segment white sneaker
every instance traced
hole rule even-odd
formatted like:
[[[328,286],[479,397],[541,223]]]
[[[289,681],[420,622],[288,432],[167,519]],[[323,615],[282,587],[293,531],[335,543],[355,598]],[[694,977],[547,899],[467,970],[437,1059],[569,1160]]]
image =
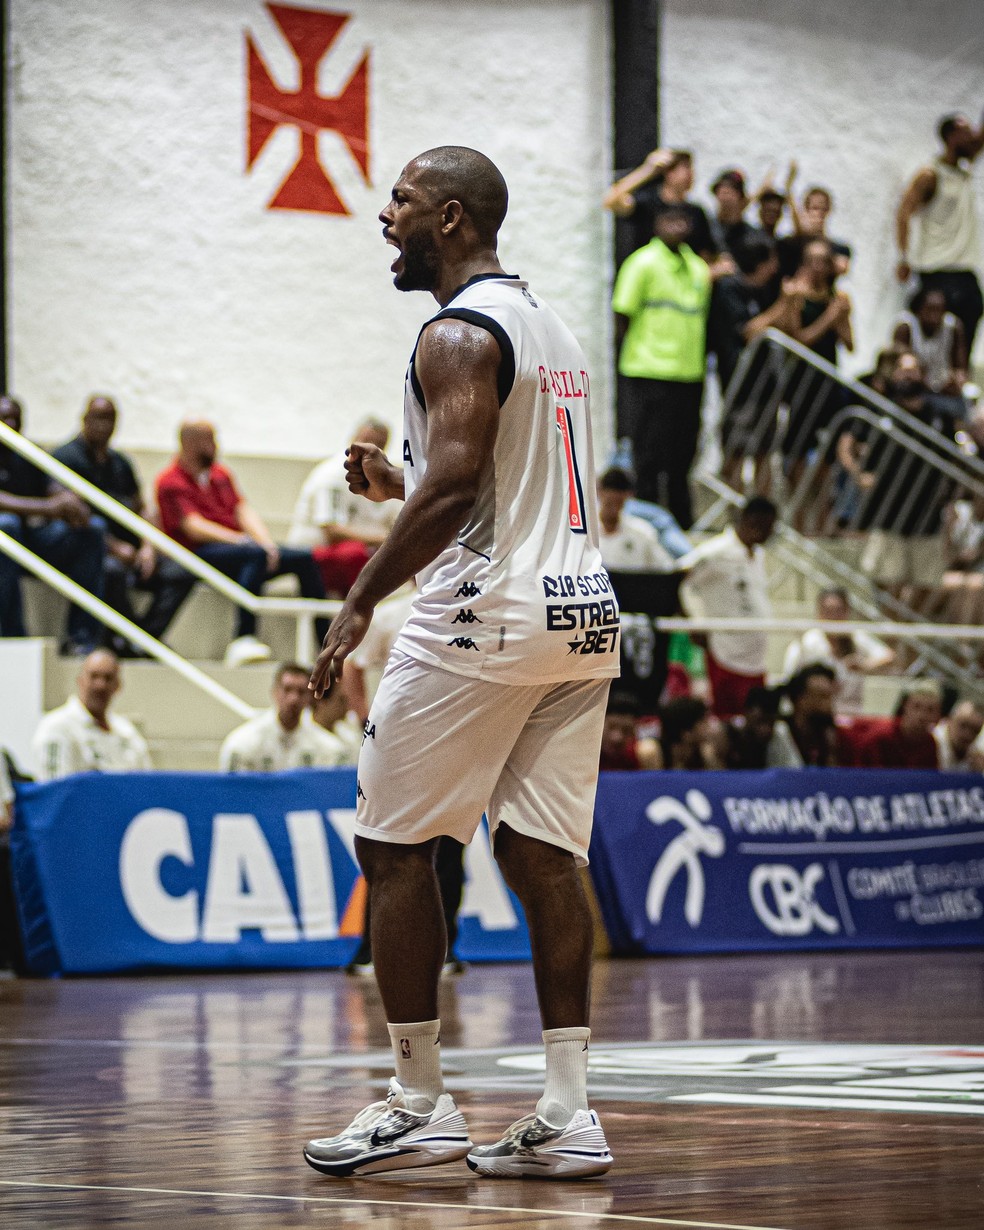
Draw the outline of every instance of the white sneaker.
[[[228,646],[224,655],[224,666],[233,668],[248,664],[270,660],[272,653],[270,647],[254,636],[250,635],[236,638]]]
[[[466,1158],[468,1167],[482,1176],[499,1177],[579,1178],[605,1174],[614,1162],[597,1115],[594,1111],[577,1110],[566,1127],[556,1128],[535,1113],[516,1121],[497,1144],[474,1147]]]
[[[351,1176],[441,1164],[464,1158],[473,1147],[465,1121],[450,1094],[441,1093],[432,1112],[420,1114],[407,1110],[402,1085],[393,1077],[386,1101],[373,1103],[358,1114],[349,1126],[336,1137],[310,1140],[304,1148],[305,1161],[321,1173],[342,1178]]]

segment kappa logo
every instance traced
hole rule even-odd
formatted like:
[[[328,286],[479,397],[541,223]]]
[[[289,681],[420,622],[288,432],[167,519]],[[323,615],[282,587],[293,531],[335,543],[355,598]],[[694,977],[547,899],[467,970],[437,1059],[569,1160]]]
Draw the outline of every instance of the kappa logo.
[[[461,585],[453,598],[461,598],[470,599],[481,595],[481,590],[474,582],[468,581]]]
[[[479,647],[472,638],[468,637],[459,636],[448,642],[448,645],[462,649],[479,651]]]
[[[702,792],[690,789],[686,795],[686,804],[670,796],[660,797],[648,805],[646,815],[654,824],[661,825],[675,820],[683,830],[670,840],[656,864],[650,880],[646,901],[647,917],[655,924],[661,920],[668,890],[679,872],[685,871],[687,879],[684,904],[684,916],[691,928],[697,928],[702,920],[705,897],[705,881],[700,856],[719,857],[725,853],[725,836],[719,828],[706,823],[712,814],[711,804]]]
[[[335,132],[341,137],[355,161],[366,184],[370,185],[368,119],[369,51],[363,55],[338,95],[329,97],[318,92],[317,81],[320,64],[351,18],[349,14],[267,3],[266,8],[282,32],[298,63],[298,89],[281,88],[274,80],[251,35],[247,33],[247,171],[253,167],[270,138],[281,126],[296,129],[300,145],[300,155],[266,208],[344,215],[349,214],[319,156],[318,143],[321,132]]]
[[[455,624],[459,623],[470,624],[477,622],[483,622],[480,618],[475,615],[473,611],[469,608],[468,610],[461,609],[458,614],[451,622]]]
[[[362,799],[367,801],[367,797],[364,792],[361,786],[361,781],[357,779],[357,800]]]
[[[376,734],[376,725],[367,718],[364,724],[363,731],[363,743],[367,737],[375,740]]]

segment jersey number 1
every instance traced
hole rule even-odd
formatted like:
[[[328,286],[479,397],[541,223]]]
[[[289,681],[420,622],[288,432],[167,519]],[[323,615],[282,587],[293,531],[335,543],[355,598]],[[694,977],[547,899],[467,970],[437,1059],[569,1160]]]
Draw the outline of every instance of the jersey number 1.
[[[582,534],[586,533],[586,522],[584,496],[574,448],[572,419],[568,407],[558,404],[556,409],[558,426],[565,453],[568,475],[568,514],[569,526],[572,532]]]

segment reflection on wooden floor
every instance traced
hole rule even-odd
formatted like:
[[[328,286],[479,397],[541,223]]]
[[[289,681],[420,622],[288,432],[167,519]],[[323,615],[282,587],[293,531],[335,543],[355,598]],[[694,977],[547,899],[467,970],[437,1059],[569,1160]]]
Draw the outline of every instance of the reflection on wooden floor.
[[[567,1184],[478,1180],[461,1164],[375,1179],[336,1181],[320,1177],[304,1165],[299,1149],[306,1137],[340,1127],[383,1087],[388,1071],[385,1027],[374,985],[333,972],[0,983],[0,1227],[234,1225],[238,1228],[363,1224],[375,1227],[615,1227],[621,1224],[826,1230],[984,1228],[984,952],[964,951],[608,961],[595,969],[592,1087],[617,1167],[602,1180]],[[477,1141],[489,1140],[535,1100],[539,1035],[531,970],[518,965],[474,967],[442,988],[443,1037],[450,1081]]]

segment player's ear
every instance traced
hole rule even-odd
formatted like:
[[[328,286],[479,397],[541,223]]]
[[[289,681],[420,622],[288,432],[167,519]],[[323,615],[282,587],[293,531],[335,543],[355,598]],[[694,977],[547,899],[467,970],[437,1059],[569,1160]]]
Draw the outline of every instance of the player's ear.
[[[464,212],[461,202],[454,200],[446,202],[442,211],[441,229],[444,234],[450,234],[456,227],[460,225]]]

